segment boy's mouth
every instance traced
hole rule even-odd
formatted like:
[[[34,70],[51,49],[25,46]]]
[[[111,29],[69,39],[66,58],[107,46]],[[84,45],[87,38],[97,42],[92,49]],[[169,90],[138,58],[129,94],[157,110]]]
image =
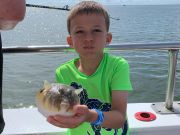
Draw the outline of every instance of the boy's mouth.
[[[86,46],[82,48],[86,49],[94,49],[94,47],[92,46]]]

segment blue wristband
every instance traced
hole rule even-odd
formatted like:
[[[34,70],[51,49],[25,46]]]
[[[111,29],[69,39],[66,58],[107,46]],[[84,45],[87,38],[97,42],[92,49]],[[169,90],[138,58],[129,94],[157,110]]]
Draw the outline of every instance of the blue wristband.
[[[96,109],[92,109],[94,110],[98,113],[98,117],[96,121],[90,123],[93,125],[98,125],[102,124],[102,123],[104,120],[104,115],[102,111]]]

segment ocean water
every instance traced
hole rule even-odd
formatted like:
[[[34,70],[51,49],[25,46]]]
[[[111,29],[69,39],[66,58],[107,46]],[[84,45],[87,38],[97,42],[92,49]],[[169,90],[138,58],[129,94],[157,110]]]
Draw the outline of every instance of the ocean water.
[[[110,31],[113,35],[113,39],[112,44],[127,43],[141,43],[164,42],[180,42],[180,5],[169,5],[135,6],[106,5],[111,17],[111,22]],[[70,52],[60,52],[56,53],[50,53],[4,54],[4,65],[3,88],[3,108],[35,107],[35,100],[34,100],[36,92],[43,86],[43,80],[47,80],[50,82],[55,82],[55,77],[54,70],[64,62],[77,56],[77,54]],[[130,94],[129,98],[129,102],[161,102],[165,101],[165,97],[167,81],[168,67],[168,51],[131,51],[109,51],[114,55],[121,56],[128,60],[130,65],[131,81],[133,86],[133,90]],[[3,47],[12,46],[45,45],[55,45],[59,44],[62,45],[66,44],[66,35],[68,34],[66,28],[66,21],[67,11],[52,10],[48,9],[28,8],[24,21],[20,23],[14,30],[2,32]],[[178,58],[176,77],[175,100],[180,100],[180,58]]]

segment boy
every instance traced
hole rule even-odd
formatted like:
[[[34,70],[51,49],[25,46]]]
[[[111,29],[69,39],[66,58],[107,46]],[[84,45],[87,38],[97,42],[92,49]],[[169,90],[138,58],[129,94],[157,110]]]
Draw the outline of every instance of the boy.
[[[129,67],[127,62],[125,59],[109,55],[103,51],[106,45],[110,43],[112,39],[112,35],[108,32],[109,28],[109,16],[106,10],[99,3],[92,1],[83,1],[78,4],[72,8],[68,17],[67,23],[69,35],[67,39],[68,44],[79,54],[79,57],[67,62],[56,69],[56,76],[57,82],[64,83],[69,85],[73,82],[75,82],[75,87],[83,87],[84,89],[80,94],[80,98],[81,104],[74,107],[75,115],[70,117],[60,116],[51,116],[47,118],[48,122],[56,126],[64,128],[69,128],[68,135],[124,135],[128,134],[128,126],[126,116],[127,101],[128,95],[128,91],[132,89],[129,77]]]

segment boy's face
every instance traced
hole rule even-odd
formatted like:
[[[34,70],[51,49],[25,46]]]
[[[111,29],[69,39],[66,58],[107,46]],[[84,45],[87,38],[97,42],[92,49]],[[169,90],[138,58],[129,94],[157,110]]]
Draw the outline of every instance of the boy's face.
[[[70,36],[67,37],[67,41],[70,46],[70,47],[74,48],[81,57],[85,56],[86,57],[98,56],[103,54],[103,50],[105,46],[111,42],[112,36],[111,34],[107,32],[106,27],[105,18],[102,16],[104,15],[96,14],[81,14],[83,15],[78,15],[73,18],[70,23]]]

